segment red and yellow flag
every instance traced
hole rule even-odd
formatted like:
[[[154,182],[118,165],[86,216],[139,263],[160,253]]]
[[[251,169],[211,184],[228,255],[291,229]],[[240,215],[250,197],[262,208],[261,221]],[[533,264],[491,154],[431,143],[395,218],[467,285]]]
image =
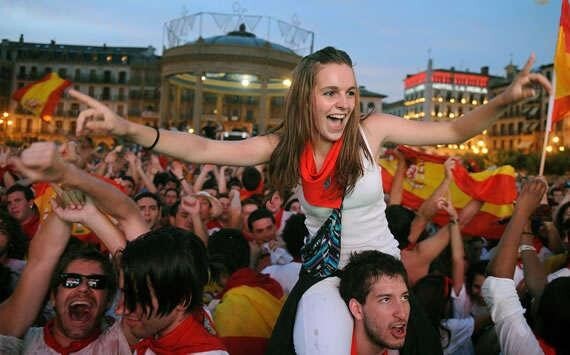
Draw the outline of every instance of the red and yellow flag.
[[[515,181],[515,170],[510,166],[502,166],[494,170],[489,170],[470,174],[462,165],[456,165],[453,171],[453,181],[450,186],[451,201],[459,213],[473,198],[484,202],[482,208],[462,230],[463,234],[493,238],[498,238],[503,234],[505,225],[500,222],[513,214],[513,202],[517,196]],[[448,157],[432,155],[401,146],[399,150],[403,152],[407,159],[411,159],[415,162],[408,170],[405,178],[402,205],[416,211],[426,199],[428,199],[444,178],[445,170],[443,163]],[[398,161],[382,159],[379,163],[382,167],[382,176],[384,191],[389,193]],[[443,225],[449,220],[446,212],[440,211],[432,218],[436,224]]]
[[[32,83],[16,91],[12,96],[14,100],[18,101],[23,108],[31,112],[46,122],[51,122],[53,113],[65,89],[72,84],[69,80],[62,79],[57,73],[49,73],[38,81]]]
[[[552,124],[561,120],[570,114],[570,7],[567,0],[562,0],[559,31],[554,59],[555,87],[554,96],[554,103],[552,109]]]

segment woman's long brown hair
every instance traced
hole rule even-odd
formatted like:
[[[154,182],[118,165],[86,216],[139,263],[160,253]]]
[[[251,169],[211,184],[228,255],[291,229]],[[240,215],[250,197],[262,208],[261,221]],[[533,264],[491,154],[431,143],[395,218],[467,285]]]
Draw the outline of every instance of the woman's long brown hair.
[[[352,68],[352,61],[346,52],[329,46],[303,58],[293,71],[292,83],[286,98],[284,118],[282,124],[275,130],[280,140],[270,159],[268,166],[268,175],[270,184],[281,191],[290,189],[296,186],[300,180],[300,157],[307,142],[315,138],[315,122],[313,108],[313,90],[315,89],[318,66],[332,63],[339,64],[345,64]],[[355,105],[343,133],[343,145],[335,166],[334,179],[339,186],[344,187],[344,193],[348,194],[353,190],[357,180],[362,176],[364,171],[361,153],[364,152],[366,158],[372,161],[372,157],[359,131],[360,116],[359,101],[359,94],[357,90]]]

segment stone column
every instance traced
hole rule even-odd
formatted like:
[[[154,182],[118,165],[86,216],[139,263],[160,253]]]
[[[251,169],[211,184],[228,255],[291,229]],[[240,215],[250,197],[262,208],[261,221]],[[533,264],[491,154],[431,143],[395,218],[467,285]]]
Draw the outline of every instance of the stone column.
[[[202,110],[203,92],[203,85],[200,73],[199,75],[196,75],[196,83],[194,92],[193,111],[193,127],[196,133],[200,133],[201,121]]]
[[[269,99],[267,91],[267,85],[268,81],[267,78],[261,78],[261,94],[259,98],[259,116],[257,120],[258,124],[258,133],[261,134],[265,133],[267,129],[269,117]]]
[[[168,120],[169,116],[169,103],[169,96],[170,85],[166,77],[162,77],[161,81],[160,100],[159,120],[158,125],[159,127],[163,127]],[[140,93],[144,96],[144,91]]]
[[[176,86],[175,89],[174,105],[173,120],[177,126],[181,119],[180,115],[181,113],[181,90],[180,86]]]
[[[216,97],[216,115],[218,122],[221,122],[222,121],[223,111],[223,101],[224,95],[220,93],[218,93]]]

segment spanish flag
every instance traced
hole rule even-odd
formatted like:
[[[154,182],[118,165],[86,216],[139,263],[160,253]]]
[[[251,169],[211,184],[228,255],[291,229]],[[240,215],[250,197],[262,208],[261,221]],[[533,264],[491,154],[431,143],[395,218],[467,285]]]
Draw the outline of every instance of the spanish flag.
[[[219,336],[231,355],[262,355],[266,353],[267,344],[284,302],[284,293],[279,283],[267,275],[258,273],[248,267],[238,270],[231,275],[224,290],[220,296],[221,300],[214,312],[213,316]]]
[[[465,235],[482,236],[493,239],[500,238],[506,225],[500,222],[513,214],[513,203],[517,196],[515,181],[515,170],[510,166],[502,166],[494,170],[489,170],[470,174],[462,165],[456,165],[453,171],[453,181],[450,186],[451,201],[459,213],[473,198],[484,202],[482,208],[462,230]],[[432,155],[405,147],[397,148],[402,151],[408,161],[412,161],[405,178],[402,205],[416,211],[426,199],[428,199],[444,178],[445,170],[443,164],[448,157]],[[394,160],[381,159],[383,187],[385,192],[389,193],[398,162]],[[446,212],[440,211],[432,218],[436,224],[443,225],[447,223],[448,217]]]
[[[551,122],[554,123],[561,120],[570,114],[570,8],[567,0],[562,0],[559,31],[554,59],[554,74],[555,80],[554,101],[552,108]]]
[[[31,112],[36,116],[40,117],[44,122],[51,122],[53,113],[65,89],[72,84],[69,80],[62,79],[57,73],[49,73],[40,80],[32,83],[16,91],[12,96],[14,100],[18,101],[23,108]]]

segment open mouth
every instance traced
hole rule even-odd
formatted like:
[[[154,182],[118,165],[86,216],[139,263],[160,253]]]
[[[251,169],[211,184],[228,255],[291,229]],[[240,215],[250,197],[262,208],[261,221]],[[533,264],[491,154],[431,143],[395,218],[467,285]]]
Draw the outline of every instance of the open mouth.
[[[68,308],[69,315],[72,321],[76,321],[83,322],[88,321],[91,317],[92,304],[87,301],[79,300],[71,303]]]
[[[346,118],[346,114],[330,114],[332,115],[327,115],[327,119],[337,122],[342,123],[345,118]]]
[[[402,324],[398,324],[391,327],[391,334],[396,338],[401,339],[405,338],[406,334],[406,324],[404,323]]]

